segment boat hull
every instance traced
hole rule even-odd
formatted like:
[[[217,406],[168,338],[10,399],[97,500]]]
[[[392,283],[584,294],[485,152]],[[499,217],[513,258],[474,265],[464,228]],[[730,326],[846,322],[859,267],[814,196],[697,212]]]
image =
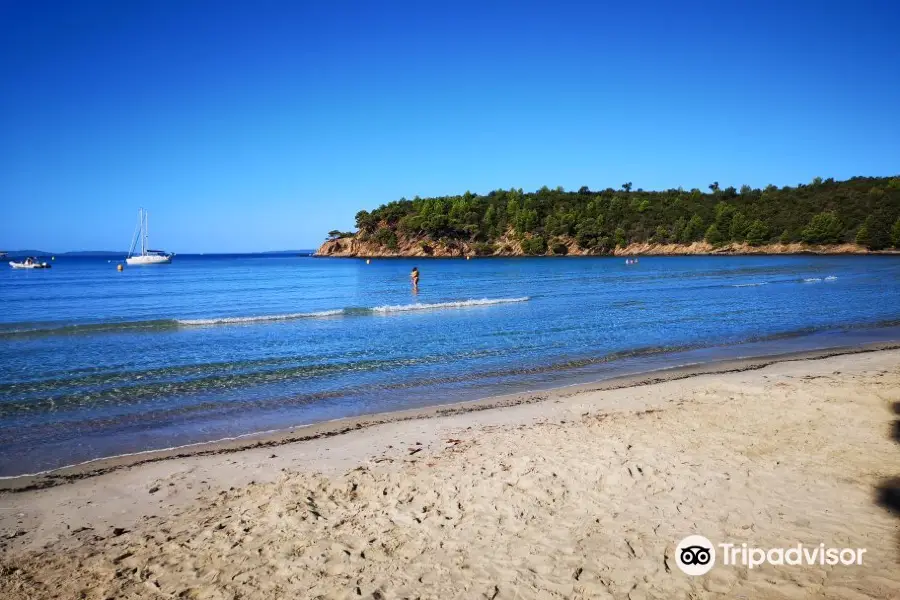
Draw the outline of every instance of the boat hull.
[[[137,256],[126,258],[126,264],[130,266],[147,266],[167,264],[171,264],[171,256],[161,255],[145,255],[141,256]]]
[[[14,269],[47,269],[51,268],[51,265],[44,263],[35,263],[31,264],[19,263],[11,261],[10,260],[9,265]]]

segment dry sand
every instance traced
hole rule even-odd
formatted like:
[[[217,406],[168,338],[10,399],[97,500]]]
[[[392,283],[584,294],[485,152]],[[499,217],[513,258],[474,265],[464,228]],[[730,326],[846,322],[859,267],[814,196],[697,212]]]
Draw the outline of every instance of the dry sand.
[[[900,528],[895,477],[900,475],[900,351],[889,350],[773,364],[760,368],[601,391],[562,390],[533,397],[543,401],[473,412],[381,423],[339,435],[236,452],[210,453],[93,471],[105,473],[49,488],[0,494],[0,598],[292,598],[708,598],[900,598]],[[867,549],[862,566],[715,567],[707,576],[689,577],[677,569],[673,550],[682,536],[697,533],[719,542],[745,543],[764,548],[803,544]]]

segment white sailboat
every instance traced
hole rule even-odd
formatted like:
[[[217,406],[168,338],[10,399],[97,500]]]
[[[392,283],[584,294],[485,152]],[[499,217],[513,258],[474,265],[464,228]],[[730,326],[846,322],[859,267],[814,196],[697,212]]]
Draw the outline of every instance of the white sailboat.
[[[160,250],[155,250],[149,249],[149,239],[148,212],[141,208],[139,211],[139,223],[134,235],[132,241],[126,263],[131,266],[143,266],[165,264],[171,263],[172,255]],[[140,239],[140,254],[135,254],[138,239]]]

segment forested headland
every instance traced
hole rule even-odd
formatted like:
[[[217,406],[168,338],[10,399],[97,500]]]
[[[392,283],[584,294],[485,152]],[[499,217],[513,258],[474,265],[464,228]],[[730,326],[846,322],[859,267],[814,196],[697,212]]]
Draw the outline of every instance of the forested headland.
[[[845,181],[816,178],[808,184],[780,187],[722,187],[715,181],[706,189],[646,191],[625,182],[619,189],[590,190],[587,186],[575,191],[544,187],[532,193],[519,189],[497,190],[481,196],[470,192],[457,196],[402,199],[356,214],[357,232],[332,231],[319,251],[320,255],[363,256],[397,256],[613,254],[636,248],[656,253],[679,253],[679,247],[703,251],[760,251],[770,247],[798,249],[842,246],[838,251],[876,251],[900,247],[900,176],[894,177],[855,177]]]

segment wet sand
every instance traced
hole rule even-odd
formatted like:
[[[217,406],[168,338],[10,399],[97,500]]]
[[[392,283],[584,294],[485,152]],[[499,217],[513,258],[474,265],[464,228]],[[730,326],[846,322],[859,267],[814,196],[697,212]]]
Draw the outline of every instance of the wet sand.
[[[0,598],[86,597],[283,598],[699,598],[723,595],[752,598],[900,598],[900,531],[893,477],[900,475],[900,450],[896,410],[900,402],[900,350],[869,347],[846,353],[835,351],[696,366],[549,391],[336,422],[228,442],[94,462],[42,476],[4,480],[0,494]],[[673,551],[680,538],[695,533],[719,542],[771,547],[803,544],[867,548],[863,566],[718,567],[705,576],[690,578],[676,568]]]

